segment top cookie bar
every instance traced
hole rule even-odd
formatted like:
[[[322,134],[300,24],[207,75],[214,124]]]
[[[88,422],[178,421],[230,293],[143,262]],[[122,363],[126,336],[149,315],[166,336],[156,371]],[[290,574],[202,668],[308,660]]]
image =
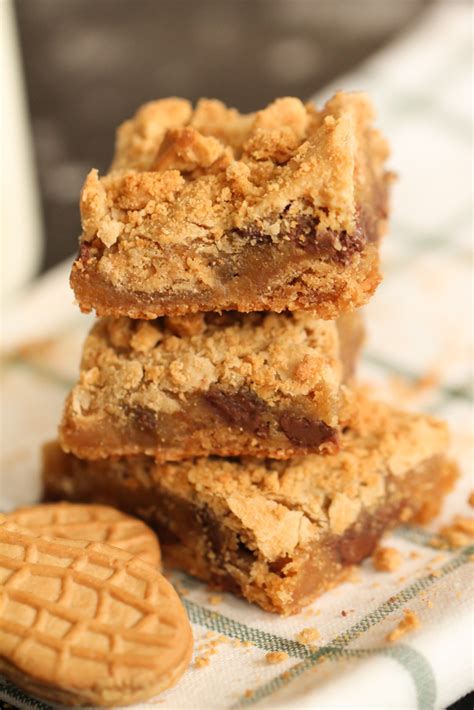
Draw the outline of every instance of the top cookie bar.
[[[172,98],[149,102],[119,128],[114,159],[109,173],[101,178],[95,169],[87,177],[81,196],[82,232],[79,255],[72,268],[71,284],[82,311],[96,310],[97,314],[149,319],[164,315],[181,315],[201,311],[312,310],[318,318],[331,319],[366,302],[379,283],[378,242],[386,224],[389,175],[383,168],[388,154],[387,143],[373,125],[374,111],[366,95],[338,93],[320,110],[295,98],[281,98],[255,114],[243,115],[215,100],[200,100],[195,109],[184,99]]]

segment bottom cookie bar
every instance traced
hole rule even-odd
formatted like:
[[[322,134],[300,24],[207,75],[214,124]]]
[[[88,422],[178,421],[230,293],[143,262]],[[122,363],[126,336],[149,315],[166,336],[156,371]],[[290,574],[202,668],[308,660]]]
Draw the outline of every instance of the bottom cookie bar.
[[[44,447],[44,495],[47,500],[64,499],[108,503],[141,517],[158,531],[166,564],[183,569],[217,588],[237,593],[267,610],[284,614],[294,613],[344,578],[348,568],[371,554],[384,531],[409,520],[424,522],[438,513],[444,494],[450,490],[457,475],[456,466],[444,457],[448,439],[445,425],[431,417],[399,412],[360,395],[356,398],[353,416],[342,437],[342,450],[331,458],[313,455],[287,461],[244,459],[206,459],[160,464],[142,456],[85,462],[63,452],[55,442]]]

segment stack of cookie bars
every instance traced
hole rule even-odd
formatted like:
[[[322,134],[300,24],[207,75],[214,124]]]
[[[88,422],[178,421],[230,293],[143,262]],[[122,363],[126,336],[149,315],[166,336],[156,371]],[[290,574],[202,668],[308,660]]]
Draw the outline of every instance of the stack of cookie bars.
[[[85,343],[79,381],[67,399],[58,441],[44,449],[44,498],[107,503],[140,517],[158,531],[166,564],[188,571],[216,588],[232,591],[270,611],[294,613],[344,577],[347,570],[372,552],[383,532],[401,521],[430,519],[457,475],[446,455],[447,433],[444,424],[428,416],[400,412],[373,400],[354,384],[353,374],[363,337],[363,324],[357,308],[365,304],[379,284],[379,244],[386,225],[389,176],[384,167],[388,152],[386,142],[373,125],[373,110],[365,95],[338,93],[320,111],[293,98],[282,98],[256,114],[242,115],[214,100],[201,100],[195,109],[185,100],[171,99],[149,102],[119,128],[114,159],[108,175],[88,174],[81,197],[82,233],[80,253],[72,268],[71,283],[82,311],[95,310],[99,317]]]

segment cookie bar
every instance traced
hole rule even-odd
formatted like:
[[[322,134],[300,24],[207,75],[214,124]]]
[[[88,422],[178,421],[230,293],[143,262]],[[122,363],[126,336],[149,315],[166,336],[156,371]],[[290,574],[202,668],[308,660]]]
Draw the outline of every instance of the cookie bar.
[[[160,460],[172,460],[207,455],[251,455],[284,458],[303,453],[334,451],[336,447],[341,378],[353,369],[360,344],[352,334],[361,329],[360,315],[349,314],[338,327],[332,322],[318,320],[309,312],[275,314],[227,312],[221,315],[212,313],[138,321],[125,318],[105,318],[97,321],[85,343],[79,382],[68,397],[60,430],[62,448],[82,458],[94,459],[117,455],[144,453]]]
[[[149,319],[164,315],[180,315],[202,311],[237,310],[243,312],[311,309],[319,318],[330,319],[367,302],[379,282],[378,242],[387,218],[387,189],[392,176],[383,170],[388,153],[386,141],[373,126],[374,111],[366,95],[338,93],[320,110],[295,98],[282,98],[255,114],[243,115],[215,100],[200,100],[195,109],[185,100],[173,98],[148,103],[118,129],[115,155],[109,173],[101,178],[94,169],[85,180],[80,203],[83,230],[80,240],[80,252],[71,272],[71,284],[82,311],[96,310],[97,314]]]
[[[351,419],[343,434],[341,452],[331,457],[311,455],[286,461],[251,459],[199,459],[177,463],[159,464],[144,456],[85,462],[63,452],[55,442],[44,447],[44,498],[104,502],[139,516],[157,530],[166,564],[181,568],[217,588],[237,593],[267,610],[285,614],[294,613],[343,579],[348,568],[371,554],[384,531],[409,520],[426,521],[438,512],[442,499],[457,477],[456,467],[445,457],[448,435],[444,424],[428,416],[402,413],[357,394]]]

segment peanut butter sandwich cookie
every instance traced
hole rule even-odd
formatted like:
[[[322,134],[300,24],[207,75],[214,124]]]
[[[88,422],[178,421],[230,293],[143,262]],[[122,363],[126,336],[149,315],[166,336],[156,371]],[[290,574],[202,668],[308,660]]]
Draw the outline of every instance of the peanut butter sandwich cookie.
[[[192,651],[192,631],[184,609],[173,587],[156,569],[139,558],[115,547],[99,542],[54,538],[36,534],[13,523],[8,516],[0,516],[0,673],[29,693],[58,704],[78,706],[111,706],[132,704],[151,697],[175,684],[188,665]]]
[[[109,544],[124,550],[161,570],[161,554],[158,540],[154,532],[139,519],[126,515],[112,507],[100,505],[73,504],[66,502],[53,503],[20,508],[8,515],[9,520],[40,535],[72,539],[78,539]]]

